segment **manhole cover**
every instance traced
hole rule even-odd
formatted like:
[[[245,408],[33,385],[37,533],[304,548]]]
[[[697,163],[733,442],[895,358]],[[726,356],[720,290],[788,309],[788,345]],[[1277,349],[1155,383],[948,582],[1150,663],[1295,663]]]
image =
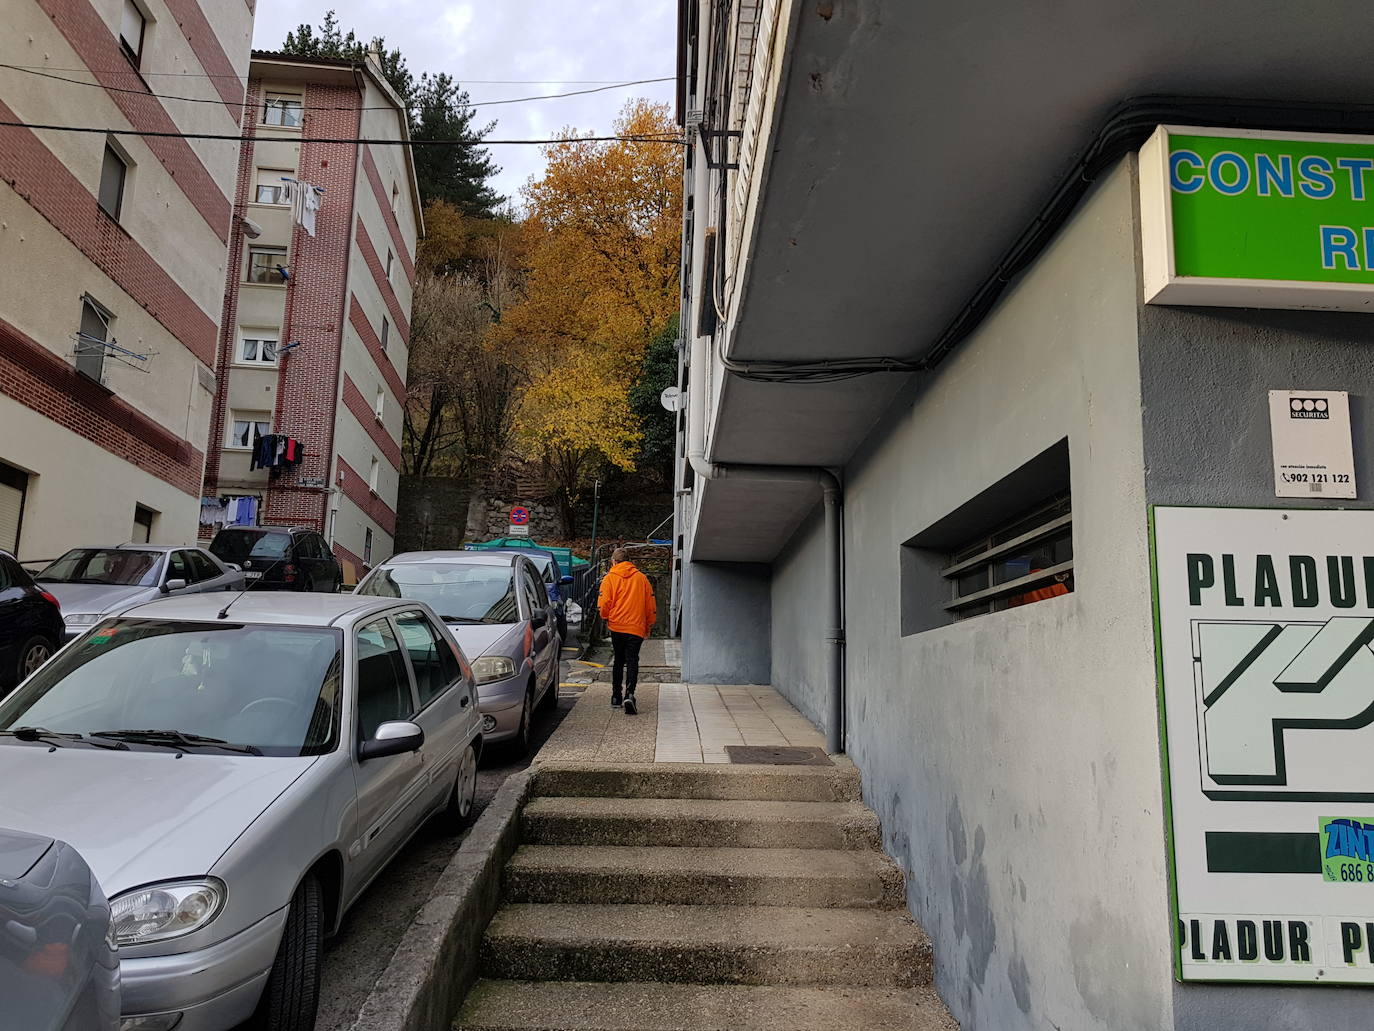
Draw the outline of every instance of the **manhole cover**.
[[[822,748],[725,745],[725,751],[732,764],[795,765],[811,765],[815,766],[834,765]]]

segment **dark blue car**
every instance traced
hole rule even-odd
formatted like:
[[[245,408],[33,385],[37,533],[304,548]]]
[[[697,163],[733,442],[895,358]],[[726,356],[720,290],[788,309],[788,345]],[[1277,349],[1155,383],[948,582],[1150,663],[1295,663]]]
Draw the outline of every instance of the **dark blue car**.
[[[57,598],[41,588],[10,554],[0,551],[0,697],[5,694],[50,658],[62,641],[65,628]]]

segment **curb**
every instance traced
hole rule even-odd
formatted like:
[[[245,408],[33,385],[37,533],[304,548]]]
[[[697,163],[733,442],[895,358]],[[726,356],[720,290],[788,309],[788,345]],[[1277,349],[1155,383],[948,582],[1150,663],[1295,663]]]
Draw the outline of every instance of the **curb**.
[[[348,1031],[433,1031],[450,1027],[476,977],[478,950],[487,926],[501,904],[503,869],[520,842],[520,814],[530,794],[535,766],[511,775],[497,792],[435,884],[432,895],[412,921],[381,977],[372,989]]]

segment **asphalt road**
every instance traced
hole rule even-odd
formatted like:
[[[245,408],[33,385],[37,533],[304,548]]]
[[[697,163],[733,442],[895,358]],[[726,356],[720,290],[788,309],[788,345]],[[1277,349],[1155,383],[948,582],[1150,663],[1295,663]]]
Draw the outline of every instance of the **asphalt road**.
[[[467,829],[455,835],[446,834],[431,825],[422,829],[347,914],[339,934],[327,945],[316,1031],[334,1031],[349,1027],[388,962],[415,914],[429,898],[431,889],[467,834]],[[510,774],[525,768],[574,704],[582,690],[581,686],[562,686],[557,711],[537,716],[532,754],[517,760],[495,747],[484,759],[477,778],[475,821]]]

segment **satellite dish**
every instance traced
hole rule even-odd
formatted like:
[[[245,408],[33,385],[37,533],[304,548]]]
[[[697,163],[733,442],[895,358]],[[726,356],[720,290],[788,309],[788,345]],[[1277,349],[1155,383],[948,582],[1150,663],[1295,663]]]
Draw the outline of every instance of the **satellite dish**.
[[[676,412],[681,410],[684,406],[684,399],[679,388],[676,385],[667,387],[663,390],[660,396],[660,402],[663,408],[671,412]]]

